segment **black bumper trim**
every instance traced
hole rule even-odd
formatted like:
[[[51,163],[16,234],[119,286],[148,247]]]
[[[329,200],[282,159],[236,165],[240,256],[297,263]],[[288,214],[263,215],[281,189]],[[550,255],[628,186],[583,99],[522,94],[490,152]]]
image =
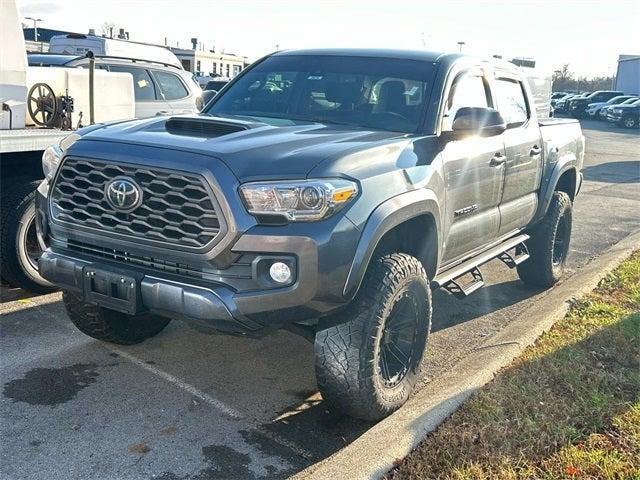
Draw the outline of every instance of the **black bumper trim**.
[[[239,312],[233,300],[233,292],[225,287],[204,288],[145,275],[140,282],[141,303],[149,310],[165,316],[181,318],[196,327],[211,328],[231,333],[246,334],[263,328],[263,325],[247,318]],[[80,293],[87,299],[83,274],[84,267],[97,264],[55,253],[48,248],[39,259],[39,269],[43,277],[62,288]]]

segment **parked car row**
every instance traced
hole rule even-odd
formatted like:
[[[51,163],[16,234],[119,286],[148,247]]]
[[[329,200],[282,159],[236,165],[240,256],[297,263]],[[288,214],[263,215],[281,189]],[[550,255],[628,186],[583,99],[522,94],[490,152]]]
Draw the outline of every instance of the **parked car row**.
[[[560,92],[553,93],[551,101],[552,106],[556,112],[567,114],[575,118],[587,119],[585,118],[607,121],[628,128],[637,128],[640,124],[640,98],[635,95],[627,95],[620,91],[606,90],[576,94]]]

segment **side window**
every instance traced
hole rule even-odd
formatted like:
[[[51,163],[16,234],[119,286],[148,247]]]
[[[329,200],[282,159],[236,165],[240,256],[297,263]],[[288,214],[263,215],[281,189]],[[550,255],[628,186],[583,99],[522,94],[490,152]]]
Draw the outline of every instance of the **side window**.
[[[154,71],[153,74],[157,81],[161,92],[165,100],[175,100],[187,97],[189,93],[179,77],[171,73],[159,71]]]
[[[113,72],[120,72],[129,73],[133,76],[134,94],[136,101],[155,101],[157,97],[156,98],[155,86],[148,72],[144,69],[119,65],[110,65],[109,69]]]
[[[452,123],[458,110],[463,107],[489,107],[490,105],[487,96],[487,92],[483,78],[478,74],[461,74],[454,82],[448,96],[443,119],[443,124],[442,129],[445,131],[451,130]]]
[[[496,80],[495,88],[496,98],[497,98],[499,110],[507,124],[507,128],[514,128],[522,125],[526,122],[530,115],[528,106],[525,97],[522,83],[518,81],[504,78],[500,78]]]

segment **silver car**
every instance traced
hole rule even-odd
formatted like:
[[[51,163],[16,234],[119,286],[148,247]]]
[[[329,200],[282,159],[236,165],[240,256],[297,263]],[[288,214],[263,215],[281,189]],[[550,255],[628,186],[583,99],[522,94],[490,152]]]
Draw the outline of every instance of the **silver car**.
[[[95,67],[109,71],[130,73],[133,79],[135,102],[135,118],[145,118],[157,115],[166,115],[198,112],[202,107],[202,89],[193,79],[191,73],[175,66],[158,62],[143,60],[104,56],[95,56]],[[49,54],[40,53],[28,55],[29,66],[72,67],[88,68],[89,61],[88,57],[62,54]]]

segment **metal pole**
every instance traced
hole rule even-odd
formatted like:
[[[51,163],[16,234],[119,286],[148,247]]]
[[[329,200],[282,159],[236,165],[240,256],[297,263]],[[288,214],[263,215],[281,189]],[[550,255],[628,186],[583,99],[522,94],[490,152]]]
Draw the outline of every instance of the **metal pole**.
[[[88,52],[86,56],[89,56],[89,121],[91,126],[95,123],[94,118],[94,83],[95,61],[94,56],[92,52]]]

